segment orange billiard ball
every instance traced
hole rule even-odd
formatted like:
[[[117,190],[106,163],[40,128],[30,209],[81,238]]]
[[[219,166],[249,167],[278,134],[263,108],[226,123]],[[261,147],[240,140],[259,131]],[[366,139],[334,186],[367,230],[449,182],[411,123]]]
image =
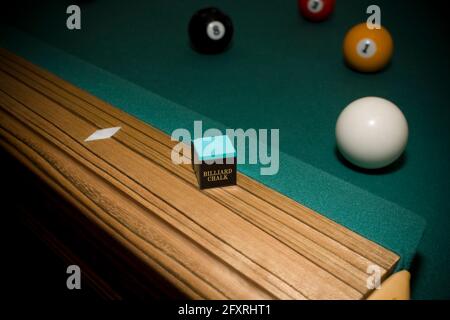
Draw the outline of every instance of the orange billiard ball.
[[[379,29],[369,29],[366,23],[362,23],[355,26],[348,31],[345,37],[343,46],[345,61],[352,68],[361,72],[376,72],[385,68],[389,63],[392,57],[394,48],[393,40],[389,32],[386,28],[382,27]]]

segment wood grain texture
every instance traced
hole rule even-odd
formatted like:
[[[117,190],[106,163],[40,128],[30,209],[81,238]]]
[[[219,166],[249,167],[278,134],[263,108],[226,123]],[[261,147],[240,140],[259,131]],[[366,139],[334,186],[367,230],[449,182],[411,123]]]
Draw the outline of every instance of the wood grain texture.
[[[142,273],[147,268],[159,274],[170,284],[191,298],[235,299],[362,299],[370,293],[366,286],[368,265],[379,265],[383,278],[390,274],[399,259],[397,255],[284,196],[243,175],[238,173],[238,186],[200,191],[190,165],[177,166],[171,162],[170,153],[175,144],[167,135],[17,56],[0,49],[0,144],[15,154],[17,158],[55,189],[61,196],[80,209],[79,214],[92,224],[102,229],[143,263]],[[90,142],[83,142],[96,129],[117,126],[123,127],[112,139]]]

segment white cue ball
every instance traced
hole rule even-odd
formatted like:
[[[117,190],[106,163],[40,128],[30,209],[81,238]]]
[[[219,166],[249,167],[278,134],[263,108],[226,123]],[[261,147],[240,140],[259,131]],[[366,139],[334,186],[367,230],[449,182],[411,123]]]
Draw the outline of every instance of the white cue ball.
[[[355,165],[367,169],[378,169],[389,165],[399,158],[406,148],[409,133],[407,120],[401,111],[396,105],[389,101],[378,97],[364,97],[353,102],[344,109],[338,118],[336,125],[336,137],[338,149],[346,159]]]

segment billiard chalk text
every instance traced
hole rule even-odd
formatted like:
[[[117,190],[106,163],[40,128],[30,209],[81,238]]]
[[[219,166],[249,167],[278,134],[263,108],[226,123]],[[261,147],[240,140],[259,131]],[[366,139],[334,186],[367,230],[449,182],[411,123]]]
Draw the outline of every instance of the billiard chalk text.
[[[233,173],[233,170],[231,169],[224,169],[222,170],[215,170],[205,171],[203,172],[203,176],[206,177],[207,181],[211,182],[218,181],[224,181],[228,180],[229,175]]]

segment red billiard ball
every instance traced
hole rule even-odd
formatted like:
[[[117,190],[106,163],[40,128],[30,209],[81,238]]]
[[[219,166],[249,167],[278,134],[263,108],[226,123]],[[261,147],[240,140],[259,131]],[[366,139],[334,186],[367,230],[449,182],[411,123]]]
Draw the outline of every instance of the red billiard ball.
[[[319,22],[327,19],[332,13],[334,9],[335,5],[335,0],[298,0],[298,4],[300,12],[302,16],[311,21]]]

